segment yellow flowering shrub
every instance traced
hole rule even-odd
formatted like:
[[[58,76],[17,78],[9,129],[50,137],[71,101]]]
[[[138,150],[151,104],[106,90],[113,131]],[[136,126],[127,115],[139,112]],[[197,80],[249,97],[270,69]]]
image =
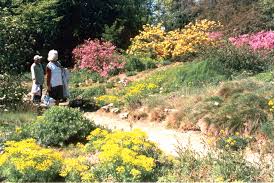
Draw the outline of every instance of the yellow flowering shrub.
[[[79,182],[83,181],[86,182],[90,182],[94,180],[92,172],[90,171],[90,167],[88,163],[86,158],[80,156],[76,158],[67,158],[64,160],[62,168],[60,172],[60,176],[65,177],[65,181],[75,182]]]
[[[273,112],[274,110],[274,100],[272,97],[269,101],[268,99],[268,104],[270,112]]]
[[[62,161],[62,157],[60,153],[50,149],[44,148],[36,144],[35,139],[28,139],[17,142],[15,141],[7,141],[5,144],[4,153],[0,155],[0,169],[2,174],[6,179],[8,181],[18,182],[19,181],[25,182],[52,181],[58,177],[58,173],[60,169]]]
[[[154,143],[147,140],[147,135],[143,132],[137,129],[130,132],[116,131],[110,133],[105,130],[97,129],[90,134],[87,138],[90,142],[85,147],[89,150],[97,151],[98,153],[99,163],[97,168],[94,173],[97,174],[99,181],[107,181],[107,175],[111,176],[113,181],[152,181],[156,178],[154,173],[156,166],[156,160],[161,154],[160,150],[156,146]]]
[[[128,54],[152,56],[150,57],[154,58],[171,58],[181,56],[188,54],[193,53],[197,51],[198,47],[202,46],[215,45],[219,40],[212,39],[209,35],[210,32],[216,30],[221,27],[220,23],[204,19],[189,24],[182,29],[177,29],[172,31],[166,32],[162,29],[161,23],[155,26],[149,25],[145,25],[139,35],[131,40],[131,45],[127,51]],[[151,55],[145,55],[149,53]]]
[[[169,49],[164,49],[165,45],[163,43],[165,39],[166,34],[164,30],[162,28],[162,24],[159,24],[155,26],[147,24],[143,26],[143,31],[140,31],[140,34],[136,36],[137,37],[131,39],[132,44],[131,45],[127,51],[128,55],[129,54],[148,56],[152,58],[162,58],[170,55],[165,51]]]
[[[214,30],[220,27],[221,25],[215,21],[211,21],[204,19],[205,20],[196,21],[195,23],[191,23],[187,25],[184,29],[179,30],[171,31],[167,37],[167,41],[174,45],[172,51],[171,49],[172,57],[174,57],[181,56],[186,54],[193,53],[197,51],[198,47],[202,46],[215,45],[217,42],[217,40],[214,40],[209,37],[209,33]]]
[[[112,95],[103,95],[95,98],[96,102],[96,104],[100,106],[104,106],[104,105],[112,103],[116,105],[118,105],[120,102],[120,100],[118,96]]]
[[[152,83],[135,83],[135,84],[126,88],[126,92],[125,97],[129,97],[139,95],[143,95],[148,93],[151,92],[155,91],[158,87],[156,84]]]

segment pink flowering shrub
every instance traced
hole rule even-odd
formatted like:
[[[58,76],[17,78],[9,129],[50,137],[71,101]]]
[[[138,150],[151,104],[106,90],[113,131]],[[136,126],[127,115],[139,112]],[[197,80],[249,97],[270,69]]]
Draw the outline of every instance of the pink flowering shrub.
[[[273,50],[274,46],[274,32],[272,31],[262,31],[257,33],[251,34],[247,34],[241,35],[237,37],[233,37],[229,38],[229,41],[234,45],[237,47],[247,46],[253,50],[254,51],[265,50],[270,51],[268,50]]]
[[[81,69],[86,68],[90,70],[98,73],[103,77],[107,77],[112,70],[122,68],[124,67],[124,62],[120,62],[123,60],[122,56],[117,53],[116,52],[115,47],[112,43],[108,42],[104,42],[97,40],[89,40],[91,39],[84,41],[84,44],[80,45],[73,50],[73,56],[77,63],[76,62],[76,67],[80,68]]]

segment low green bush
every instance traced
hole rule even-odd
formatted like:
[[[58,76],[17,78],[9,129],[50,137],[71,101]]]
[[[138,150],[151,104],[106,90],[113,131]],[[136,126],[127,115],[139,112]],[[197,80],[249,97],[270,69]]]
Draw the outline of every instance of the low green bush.
[[[20,76],[16,76],[5,74],[1,75],[0,76],[0,111],[9,110],[14,110],[18,109],[23,102],[22,100],[23,96],[27,93],[27,91],[22,85],[22,81]]]
[[[201,52],[201,56],[204,60],[208,60],[211,63],[223,73],[229,76],[233,75],[237,73],[241,73],[244,71],[249,72],[255,74],[267,71],[272,69],[273,57],[273,53],[265,53],[264,55],[257,52],[254,52],[249,49],[244,47],[240,48],[238,48],[230,44],[225,44],[224,46],[217,48],[216,47],[207,49],[205,51]]]
[[[103,95],[107,92],[106,91],[104,86],[99,86],[97,87],[88,88],[82,91],[84,92],[80,95],[83,99],[90,99],[97,96]]]
[[[218,156],[214,158],[214,157],[211,158],[213,163],[212,167],[212,171],[211,173],[214,178],[217,182],[231,182],[236,181],[253,182],[257,180],[257,176],[259,175],[259,169],[258,169],[251,164],[246,161],[243,156],[240,152],[234,152],[226,150],[227,151],[222,151],[218,153]]]
[[[98,87],[85,88],[87,89],[74,88],[70,89],[70,97],[68,97],[72,100],[77,99],[81,99],[90,100],[94,97],[101,96],[99,95],[104,95],[106,92],[106,90],[104,86],[96,86]]]
[[[72,84],[77,86],[81,83],[83,83],[87,80],[92,80],[94,82],[99,82],[101,83],[105,81],[105,79],[101,77],[98,73],[94,72],[89,72],[89,71],[85,69],[81,69],[79,70],[75,70],[71,72],[70,79],[70,83],[72,83]]]
[[[128,72],[140,72],[145,70],[152,69],[157,67],[156,65],[156,61],[154,59],[148,58],[147,57],[143,58],[136,56],[128,56],[126,60],[125,70]]]
[[[38,116],[36,120],[30,124],[29,130],[31,135],[41,143],[45,145],[61,146],[77,140],[83,140],[89,133],[94,127],[93,123],[83,117],[83,113],[80,112],[79,109],[75,109],[66,107],[62,107],[54,106],[47,110],[42,116]]]
[[[274,141],[274,125],[273,121],[265,121],[267,122],[262,123],[261,127],[261,131],[265,134],[266,134],[266,135],[270,140]]]

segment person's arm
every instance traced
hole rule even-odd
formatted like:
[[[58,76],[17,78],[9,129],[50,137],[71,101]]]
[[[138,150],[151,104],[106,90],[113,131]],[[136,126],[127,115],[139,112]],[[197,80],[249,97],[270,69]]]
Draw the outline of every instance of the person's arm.
[[[32,80],[35,81],[36,79],[35,74],[34,65],[32,65],[31,68],[31,72]]]
[[[50,84],[51,78],[51,71],[47,66],[46,68],[47,82],[48,91],[52,90],[51,89],[51,82]]]

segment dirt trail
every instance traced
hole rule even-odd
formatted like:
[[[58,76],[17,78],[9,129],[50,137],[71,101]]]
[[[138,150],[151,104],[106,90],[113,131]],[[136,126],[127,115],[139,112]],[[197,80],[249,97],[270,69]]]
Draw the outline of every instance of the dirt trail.
[[[94,121],[96,125],[103,126],[111,130],[115,130],[115,129],[127,131],[131,131],[133,129],[137,128],[147,133],[149,139],[157,144],[160,149],[166,153],[174,156],[178,156],[177,151],[179,145],[182,148],[188,148],[196,152],[200,155],[203,156],[207,155],[210,150],[209,146],[207,144],[207,137],[199,131],[192,131],[180,132],[175,130],[165,128],[165,125],[160,123],[154,123],[147,121],[139,121],[134,123],[130,123],[129,121],[121,119],[117,116],[110,115],[97,112],[85,112],[85,117],[89,119]],[[259,153],[248,151],[245,156],[246,160],[256,165],[260,162],[260,157]],[[264,158],[266,163],[273,163],[273,154],[269,154]]]
[[[107,128],[112,130],[117,129],[126,131],[130,131],[133,129],[137,128],[147,133],[149,140],[153,141],[159,145],[160,149],[167,153],[172,155],[177,156],[177,146],[186,147],[190,148],[196,152],[202,155],[206,155],[208,151],[208,148],[205,141],[205,136],[198,131],[194,131],[180,132],[174,130],[166,129],[163,125],[146,121],[138,122],[131,124],[128,120],[123,120],[115,116],[107,116],[99,113],[89,112],[84,114],[88,119],[92,120],[98,125],[103,126]]]

